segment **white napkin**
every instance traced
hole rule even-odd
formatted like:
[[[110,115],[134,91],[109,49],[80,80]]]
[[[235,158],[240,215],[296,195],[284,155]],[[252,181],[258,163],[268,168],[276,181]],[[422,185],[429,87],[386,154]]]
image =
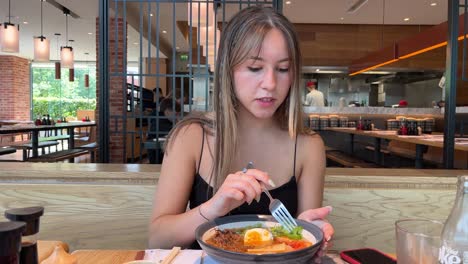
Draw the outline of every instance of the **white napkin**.
[[[204,253],[203,250],[196,250],[184,249],[179,252],[176,256],[172,262],[172,264],[219,264],[219,263]],[[162,262],[163,259],[169,254],[171,250],[161,249],[149,249],[145,251],[144,260],[152,261],[157,263]]]

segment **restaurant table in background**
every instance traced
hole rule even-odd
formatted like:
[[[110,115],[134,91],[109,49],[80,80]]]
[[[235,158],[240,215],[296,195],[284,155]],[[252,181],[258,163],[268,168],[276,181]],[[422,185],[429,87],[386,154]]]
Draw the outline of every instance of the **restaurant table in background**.
[[[74,149],[74,129],[80,127],[87,127],[96,126],[95,122],[89,122],[75,121],[77,122],[58,123],[54,125],[45,125],[37,126],[33,124],[28,125],[24,125],[4,126],[0,127],[0,134],[25,133],[32,132],[32,157],[37,157],[38,153],[39,135],[40,131],[55,130],[66,129],[69,136],[69,149]]]
[[[325,130],[348,134],[350,137],[350,153],[353,154],[354,144],[354,135],[370,137],[374,138],[374,162],[381,165],[381,156],[380,152],[381,148],[381,139],[393,140],[415,144],[415,149],[416,153],[415,158],[415,168],[419,169],[423,167],[423,157],[424,147],[431,146],[439,148],[443,148],[443,140],[440,140],[442,136],[438,135],[426,134],[418,136],[407,136],[397,135],[396,131],[380,130],[370,130],[368,131],[358,130],[354,128],[328,128]],[[468,152],[468,144],[464,144],[467,142],[458,142],[455,139],[455,144],[454,149]]]
[[[25,124],[32,124],[35,122],[28,120],[29,121],[21,120],[0,120],[0,126],[3,125],[8,125]]]
[[[72,253],[72,255],[76,256],[79,264],[93,264],[97,263],[102,264],[106,264],[123,263],[135,260],[140,260],[144,259],[145,254],[145,250],[77,250]],[[346,264],[347,262],[343,261],[336,252],[328,253],[322,260],[322,264]],[[176,264],[177,256],[172,263]],[[200,263],[204,263],[202,260]],[[191,263],[185,263],[188,264],[193,264]]]

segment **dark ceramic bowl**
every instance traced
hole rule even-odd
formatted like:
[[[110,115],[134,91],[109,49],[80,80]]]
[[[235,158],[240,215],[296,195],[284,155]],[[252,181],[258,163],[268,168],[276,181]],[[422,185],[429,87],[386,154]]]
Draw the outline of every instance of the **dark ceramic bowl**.
[[[195,231],[197,241],[206,254],[221,263],[255,263],[264,262],[281,264],[290,263],[309,263],[322,244],[323,240],[323,234],[320,228],[310,223],[296,219],[297,224],[303,227],[303,237],[313,243],[312,246],[299,250],[285,253],[269,254],[263,254],[259,255],[242,253],[224,250],[205,243],[208,238],[212,236],[215,228],[221,229],[242,227],[255,224],[261,223],[267,226],[271,226],[277,224],[273,217],[269,215],[235,215],[216,219],[201,225]]]

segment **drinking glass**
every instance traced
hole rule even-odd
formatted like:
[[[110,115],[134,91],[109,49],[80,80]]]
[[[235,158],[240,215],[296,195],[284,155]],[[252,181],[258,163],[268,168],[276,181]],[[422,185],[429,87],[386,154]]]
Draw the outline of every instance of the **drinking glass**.
[[[396,244],[397,262],[400,264],[415,264],[419,263],[432,264],[438,264],[438,254],[440,245],[440,241],[443,223],[435,220],[419,219],[402,219],[395,222],[396,232]]]

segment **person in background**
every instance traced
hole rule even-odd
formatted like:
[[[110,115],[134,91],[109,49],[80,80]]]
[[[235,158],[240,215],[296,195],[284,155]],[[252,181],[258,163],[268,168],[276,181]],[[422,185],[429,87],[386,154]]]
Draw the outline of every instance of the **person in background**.
[[[166,97],[160,102],[159,107],[159,111],[155,108],[150,115],[153,117],[150,122],[150,127],[147,139],[151,140],[157,137],[167,135],[173,127],[177,121],[181,110],[180,104],[176,101],[175,101],[170,97]],[[164,152],[163,154],[161,150],[148,149],[148,156],[150,164],[161,163]],[[158,153],[155,152],[158,151]]]
[[[309,106],[318,106],[322,107],[325,106],[325,102],[324,98],[323,93],[317,90],[317,83],[312,81],[307,81],[306,86],[309,91],[309,92],[306,96],[305,100],[304,105]]]
[[[331,212],[331,206],[322,207],[325,167],[326,163],[324,143],[319,135],[303,127],[300,81],[300,53],[298,39],[292,24],[282,15],[270,8],[248,7],[233,16],[222,32],[216,66],[213,95],[213,112],[193,114],[181,120],[169,134],[153,206],[149,229],[149,248],[169,248],[176,246],[196,248],[195,229],[205,222],[230,214],[270,214],[268,197],[262,192],[262,186],[269,189],[272,196],[282,201],[293,216],[306,221],[317,221],[324,232],[325,241],[329,241],[334,233],[333,227],[323,219]],[[251,160],[256,168],[243,170]],[[323,248],[318,254],[318,262],[325,252]]]
[[[158,102],[160,102],[165,98],[163,94],[162,89],[159,87],[153,89],[153,93],[155,94],[155,99],[156,97],[160,98],[158,100]]]
[[[440,108],[444,108],[445,106],[445,101],[443,100],[441,100],[437,102],[437,106]]]
[[[403,99],[399,101],[398,108],[407,108],[408,106],[408,102],[405,100]]]

